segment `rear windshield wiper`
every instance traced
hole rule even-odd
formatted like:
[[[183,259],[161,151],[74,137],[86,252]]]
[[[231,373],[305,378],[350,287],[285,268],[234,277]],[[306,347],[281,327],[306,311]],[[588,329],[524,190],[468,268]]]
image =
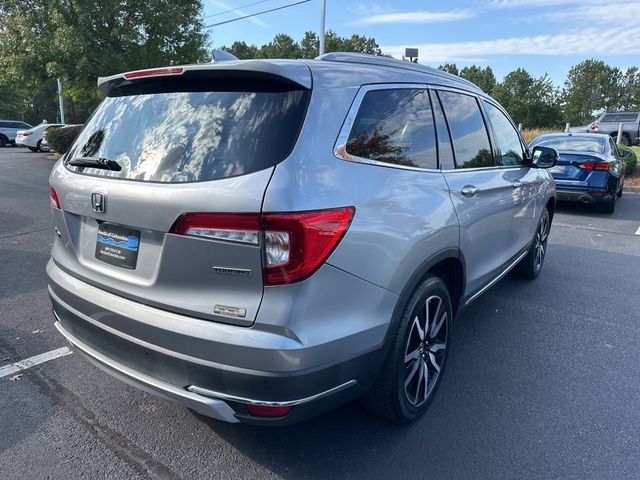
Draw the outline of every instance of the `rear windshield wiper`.
[[[96,168],[101,169],[117,171],[121,171],[121,167],[119,163],[115,161],[100,157],[78,157],[68,162],[68,165],[80,167]]]

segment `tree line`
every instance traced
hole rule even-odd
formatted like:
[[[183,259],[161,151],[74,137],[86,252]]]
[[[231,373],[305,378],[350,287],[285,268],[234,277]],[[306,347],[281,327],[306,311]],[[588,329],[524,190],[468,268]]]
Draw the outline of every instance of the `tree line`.
[[[213,40],[203,27],[201,0],[38,0],[1,0],[0,5],[0,93],[0,118],[22,119],[37,124],[43,119],[54,121],[57,116],[56,78],[62,79],[68,122],[80,123],[85,121],[102,98],[96,87],[96,78],[125,71],[167,65],[210,61],[209,49]],[[623,70],[592,58],[573,66],[562,88],[554,85],[548,75],[533,76],[522,67],[514,70],[498,82],[491,68],[473,65],[460,68],[454,64],[443,64],[439,68],[467,79],[498,100],[516,121],[528,127],[558,127],[569,121],[574,125],[589,123],[597,110],[640,110],[640,72],[636,66]],[[315,58],[319,53],[319,38],[314,32],[306,32],[300,42],[286,34],[279,34],[261,47],[240,41],[223,48],[241,59],[262,58]],[[344,38],[329,30],[325,43],[326,52],[344,51],[384,55],[375,38],[355,34]]]

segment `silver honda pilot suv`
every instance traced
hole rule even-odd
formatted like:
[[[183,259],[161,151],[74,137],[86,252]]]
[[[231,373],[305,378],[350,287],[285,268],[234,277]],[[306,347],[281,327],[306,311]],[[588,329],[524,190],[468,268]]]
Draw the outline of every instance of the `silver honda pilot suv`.
[[[98,86],[106,97],[50,176],[50,192],[56,237],[47,271],[56,327],[78,352],[117,378],[218,420],[268,425],[294,423],[360,396],[368,409],[394,421],[411,421],[425,411],[443,375],[456,314],[515,267],[527,278],[536,278],[542,267],[555,206],[555,184],[545,168],[553,166],[558,152],[542,147],[530,152],[502,107],[469,82],[432,68],[380,57],[335,52],[312,60],[269,60],[229,61],[136,71],[99,79]]]

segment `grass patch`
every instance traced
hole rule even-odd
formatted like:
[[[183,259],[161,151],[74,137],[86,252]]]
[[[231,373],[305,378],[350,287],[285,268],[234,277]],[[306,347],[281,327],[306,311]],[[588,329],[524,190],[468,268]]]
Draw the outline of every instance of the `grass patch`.
[[[559,133],[562,131],[558,129],[544,128],[534,128],[530,129],[526,128],[522,130],[522,135],[526,143],[528,144],[540,135],[552,133]]]

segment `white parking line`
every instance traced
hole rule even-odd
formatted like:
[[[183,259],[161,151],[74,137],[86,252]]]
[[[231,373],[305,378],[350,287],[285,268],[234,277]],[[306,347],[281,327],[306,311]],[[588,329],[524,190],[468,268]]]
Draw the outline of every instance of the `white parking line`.
[[[640,226],[635,233],[635,235],[640,235]]]
[[[22,360],[6,366],[0,367],[0,378],[7,376],[45,362],[64,356],[68,355],[73,352],[67,347],[63,347],[58,349],[54,350]]]

